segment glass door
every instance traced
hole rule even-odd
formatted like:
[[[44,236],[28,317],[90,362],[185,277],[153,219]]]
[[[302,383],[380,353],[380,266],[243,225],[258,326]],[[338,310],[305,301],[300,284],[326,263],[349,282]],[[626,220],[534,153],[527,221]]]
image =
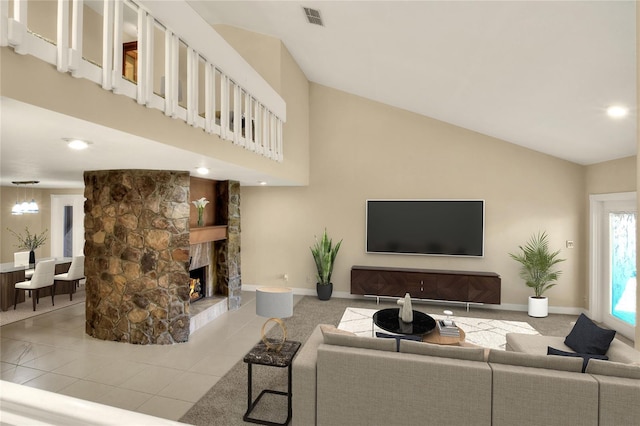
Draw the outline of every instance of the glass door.
[[[83,254],[84,250],[84,195],[67,194],[69,195],[51,195],[51,257],[72,257],[78,255]]]
[[[609,201],[604,203],[604,213],[603,218],[606,222],[603,227],[606,237],[603,242],[607,245],[602,252],[604,269],[601,292],[604,301],[601,306],[603,322],[608,326],[619,331],[620,333],[633,338],[636,324],[636,291],[637,287],[636,278],[636,230],[637,210],[635,202],[629,201]]]

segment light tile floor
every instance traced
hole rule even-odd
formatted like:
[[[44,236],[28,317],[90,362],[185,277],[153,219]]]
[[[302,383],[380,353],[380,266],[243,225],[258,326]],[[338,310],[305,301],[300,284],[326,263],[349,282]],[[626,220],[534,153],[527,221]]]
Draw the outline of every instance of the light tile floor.
[[[72,306],[0,327],[0,379],[100,403],[177,421],[234,365],[257,343],[265,319],[255,314],[255,292],[242,292],[242,307],[238,311],[227,312],[190,336],[189,342],[170,346],[156,345],[145,346],[103,341],[86,336],[84,323],[85,303]],[[294,296],[294,304],[303,297]]]

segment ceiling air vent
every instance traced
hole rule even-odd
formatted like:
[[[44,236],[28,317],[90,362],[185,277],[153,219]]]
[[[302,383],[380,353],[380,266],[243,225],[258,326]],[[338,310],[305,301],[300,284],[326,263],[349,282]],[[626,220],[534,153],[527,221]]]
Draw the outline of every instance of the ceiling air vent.
[[[324,26],[320,15],[320,11],[318,10],[305,7],[303,7],[306,17],[309,23],[317,25]]]

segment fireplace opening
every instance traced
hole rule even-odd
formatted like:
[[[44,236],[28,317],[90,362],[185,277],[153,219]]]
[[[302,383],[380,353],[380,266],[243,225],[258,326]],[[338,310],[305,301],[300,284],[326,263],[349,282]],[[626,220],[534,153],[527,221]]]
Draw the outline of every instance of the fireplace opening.
[[[190,302],[192,303],[206,297],[206,271],[207,267],[200,267],[202,268],[197,268],[190,271]]]

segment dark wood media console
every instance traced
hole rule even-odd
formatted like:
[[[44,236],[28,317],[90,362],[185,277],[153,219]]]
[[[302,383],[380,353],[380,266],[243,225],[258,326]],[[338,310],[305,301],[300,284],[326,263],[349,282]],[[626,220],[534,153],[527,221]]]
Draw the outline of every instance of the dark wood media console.
[[[501,304],[501,279],[498,274],[490,272],[458,271],[360,266],[353,266],[351,270],[351,294],[385,297],[402,297],[408,292],[412,298],[472,303]]]

